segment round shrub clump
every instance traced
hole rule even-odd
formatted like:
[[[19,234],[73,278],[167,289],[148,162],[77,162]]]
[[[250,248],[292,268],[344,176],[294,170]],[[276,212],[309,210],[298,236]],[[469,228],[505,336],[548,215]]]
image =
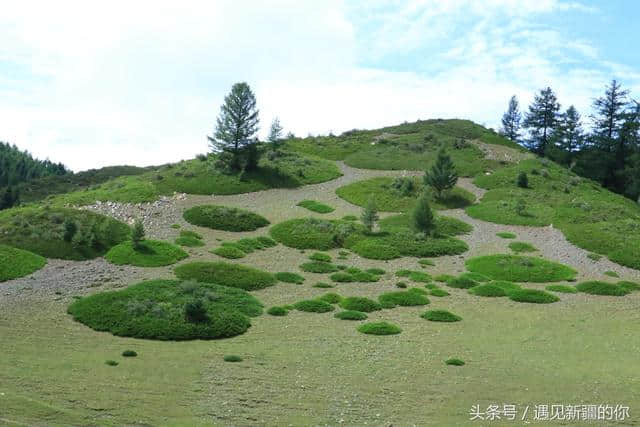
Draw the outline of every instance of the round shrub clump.
[[[490,255],[472,258],[466,261],[466,266],[469,271],[473,272],[480,273],[494,280],[504,280],[518,282],[550,282],[568,280],[573,279],[577,273],[574,269],[564,265],[539,258],[514,255]]]
[[[365,334],[380,335],[390,335],[402,333],[402,329],[396,325],[386,322],[372,322],[361,325],[357,329],[358,331]]]
[[[192,247],[200,247],[206,245],[202,241],[203,237],[199,234],[195,232],[188,230],[184,230],[180,232],[180,236],[175,240],[175,243],[181,246]]]
[[[545,291],[534,289],[517,289],[519,290],[514,290],[508,293],[509,298],[514,301],[526,303],[536,303],[540,304],[553,303],[559,301],[558,297]]]
[[[407,288],[407,286],[406,282],[398,282],[397,284],[396,282],[396,287],[401,288]]]
[[[546,290],[555,292],[564,293],[577,293],[578,291],[575,287],[566,285],[554,284],[556,285],[549,285],[545,287]]]
[[[332,259],[330,255],[322,252],[316,252],[309,256],[309,258],[313,261],[323,262],[327,263],[332,261]]]
[[[321,300],[304,300],[298,302],[294,304],[295,309],[305,312],[309,312],[322,313],[327,312],[335,310],[334,309],[333,305]]]
[[[323,282],[318,282],[312,286],[315,288],[332,288],[336,286]]]
[[[177,280],[152,280],[140,283],[121,290],[98,293],[74,301],[68,308],[68,312],[76,320],[98,331],[107,331],[119,336],[147,339],[171,340],[211,339],[231,337],[244,333],[251,325],[249,317],[257,316],[262,313],[262,303],[244,290],[214,284],[200,283],[191,281],[181,282]]]
[[[246,253],[240,249],[234,246],[228,245],[224,245],[219,247],[211,252],[223,258],[232,259],[237,259],[245,257]]]
[[[435,266],[435,263],[431,260],[427,258],[426,258],[418,260],[418,263],[423,266]]]
[[[123,357],[137,357],[137,352],[132,350],[124,350],[122,354]]]
[[[621,281],[617,283],[617,286],[621,287],[626,290],[630,292],[640,290],[640,284],[634,282],[626,281]]]
[[[338,271],[337,266],[328,262],[316,261],[312,261],[303,264],[299,267],[302,271],[316,273],[332,273]]]
[[[335,293],[327,293],[323,295],[317,298],[317,299],[331,304],[335,304],[339,303],[342,299],[343,298],[339,295]]]
[[[631,292],[623,287],[614,284],[605,282],[597,281],[589,281],[583,282],[575,286],[578,291],[594,295],[619,296],[623,296]]]
[[[2,245],[0,245],[0,282],[19,278],[28,275],[42,268],[47,262],[45,258],[27,251]]]
[[[222,359],[226,362],[239,362],[243,361],[243,358],[237,355],[225,355]]]
[[[214,283],[225,286],[240,288],[248,291],[262,289],[274,285],[277,281],[274,275],[267,272],[238,264],[234,264],[223,262],[194,262],[181,265],[175,268],[175,273],[178,278],[185,280],[195,280],[199,282]]]
[[[446,359],[445,364],[455,366],[461,366],[465,365],[465,362],[463,360],[455,358],[451,358],[447,360]]]
[[[365,297],[345,297],[339,304],[343,309],[348,310],[364,312],[368,313],[371,312],[381,310],[382,306],[377,302]]]
[[[524,242],[511,242],[508,246],[511,250],[517,253],[526,252],[534,252],[538,250],[532,245],[528,243]]]
[[[503,281],[497,280],[499,281],[491,281],[490,284],[501,288],[507,293],[514,290],[521,289],[520,285],[517,284],[509,281]]]
[[[183,216],[186,221],[192,224],[213,229],[238,232],[243,231],[252,231],[269,224],[268,220],[261,216],[252,212],[246,210],[221,206],[211,205],[205,205],[201,206],[196,206],[189,209],[184,212]]]
[[[484,275],[479,273],[468,272],[458,276],[460,277],[469,279],[482,283],[491,281],[492,280],[488,277]]]
[[[117,366],[119,363],[116,361],[112,360],[109,360],[105,361],[105,364],[111,366]]]
[[[433,296],[439,297],[443,297],[451,295],[446,291],[438,288],[439,289],[435,289],[431,290],[429,294]]]
[[[425,319],[430,321],[443,322],[455,322],[463,320],[461,317],[449,312],[445,310],[428,310],[419,316]]]
[[[275,278],[279,281],[283,282],[288,283],[302,284],[305,280],[306,279],[302,276],[298,274],[289,272],[279,272],[275,274]]]
[[[448,286],[454,288],[465,289],[469,289],[479,285],[479,283],[474,280],[468,278],[462,277],[458,277],[450,280],[447,283]]]
[[[136,249],[131,241],[126,241],[113,247],[106,253],[105,258],[110,262],[117,265],[131,265],[143,267],[153,267],[169,265],[173,264],[187,257],[189,255],[176,245],[166,242],[151,240],[143,240]]]
[[[384,269],[378,268],[368,268],[370,269],[366,269],[365,272],[375,275],[382,275],[386,274],[386,271]]]
[[[397,306],[416,306],[429,304],[430,302],[426,296],[418,292],[406,291],[400,291],[394,292],[385,293],[379,296],[378,299],[383,308],[393,308]]]
[[[342,311],[335,314],[334,317],[343,320],[352,320],[357,321],[364,320],[368,318],[367,314],[366,314],[362,312],[350,310],[344,310],[346,311]]]
[[[285,308],[281,306],[271,306],[267,311],[268,314],[274,316],[285,316],[288,314],[288,310]]]
[[[474,295],[486,297],[502,297],[507,295],[504,289],[498,286],[491,284],[483,284],[469,289],[469,293]]]
[[[514,239],[517,237],[514,233],[506,232],[500,232],[496,233],[497,236],[506,239]]]
[[[455,276],[447,274],[442,274],[434,277],[434,280],[440,282],[445,283],[455,278]]]
[[[290,220],[275,225],[270,229],[270,233],[273,238],[286,246],[299,249],[306,249],[327,250],[339,247],[349,235],[362,227],[350,222],[337,220],[328,220],[313,218],[303,218]]]
[[[387,245],[370,240],[364,239],[354,244],[351,248],[353,251],[364,258],[379,260],[389,260],[401,257],[401,253],[396,247]]]

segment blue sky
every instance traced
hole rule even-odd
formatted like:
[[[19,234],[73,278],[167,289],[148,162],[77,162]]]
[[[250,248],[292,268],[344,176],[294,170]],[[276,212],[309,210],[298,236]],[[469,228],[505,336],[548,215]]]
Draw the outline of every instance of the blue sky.
[[[42,157],[63,162],[76,170],[113,164],[158,164],[188,158],[207,150],[206,134],[211,132],[223,97],[235,81],[247,81],[256,92],[264,134],[271,120],[278,115],[286,130],[301,135],[339,132],[354,128],[370,128],[423,118],[459,117],[496,127],[510,96],[516,94],[525,108],[537,90],[548,85],[555,89],[564,108],[573,103],[587,118],[592,101],[614,77],[640,99],[640,58],[636,46],[640,31],[635,21],[640,14],[640,1],[505,0],[309,1],[280,0],[266,1],[115,1],[103,4],[77,1],[39,2],[25,0],[4,5],[0,20],[0,138]]]

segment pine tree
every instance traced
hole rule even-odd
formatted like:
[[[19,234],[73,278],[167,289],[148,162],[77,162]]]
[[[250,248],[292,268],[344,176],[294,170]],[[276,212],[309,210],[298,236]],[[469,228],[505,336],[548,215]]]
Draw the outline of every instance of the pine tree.
[[[217,154],[229,152],[230,156],[223,157],[229,161],[228,167],[233,170],[239,170],[243,168],[250,170],[257,167],[257,161],[247,162],[257,151],[254,145],[258,143],[254,137],[258,129],[259,120],[256,105],[256,98],[247,83],[241,82],[233,85],[230,93],[226,96],[217,119],[216,129],[213,137],[208,137],[212,151]]]
[[[504,136],[512,141],[517,142],[520,136],[519,132],[520,128],[521,114],[519,110],[519,104],[517,99],[515,95],[513,95],[509,102],[508,110],[504,114],[502,118],[502,127],[501,132]]]
[[[438,152],[436,161],[430,171],[426,171],[423,178],[424,184],[432,187],[436,193],[436,198],[441,198],[444,192],[453,188],[457,184],[458,176],[455,167],[450,157],[443,148]]]
[[[374,197],[370,197],[367,202],[367,203],[363,209],[361,216],[361,221],[366,228],[370,233],[374,229],[375,225],[379,218],[379,217]]]
[[[525,115],[523,127],[529,129],[529,139],[526,144],[530,150],[542,156],[544,156],[550,144],[551,138],[557,125],[558,118],[558,114],[560,107],[555,94],[551,88],[548,87],[535,96],[533,104],[529,105],[529,110]]]
[[[412,213],[413,228],[417,231],[423,233],[426,235],[432,234],[435,228],[434,216],[429,203],[428,195],[424,192],[420,197]]]
[[[137,219],[136,218],[132,232],[131,238],[134,249],[138,249],[141,247],[141,243],[144,239],[145,235],[145,231],[144,226],[141,220]]]
[[[269,132],[268,140],[271,144],[272,149],[275,150],[279,148],[281,144],[282,136],[283,129],[277,116],[273,121],[270,128],[270,134]]]
[[[556,131],[555,138],[557,148],[562,152],[559,160],[563,163],[570,165],[576,152],[583,148],[584,140],[585,136],[581,121],[581,117],[576,108],[572,104],[560,117]]]

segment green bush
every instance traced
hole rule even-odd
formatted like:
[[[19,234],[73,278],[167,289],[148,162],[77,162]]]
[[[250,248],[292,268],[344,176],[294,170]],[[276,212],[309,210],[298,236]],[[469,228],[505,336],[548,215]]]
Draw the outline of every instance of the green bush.
[[[345,271],[338,272],[331,275],[330,279],[335,282],[376,282],[379,280],[379,276],[366,272],[361,271],[357,269],[351,269],[350,268],[351,272]]]
[[[551,303],[559,301],[558,297],[545,291],[534,289],[519,289],[508,292],[508,296],[513,301],[528,303],[535,303],[542,304]]]
[[[187,320],[194,323],[205,322],[209,319],[208,316],[207,309],[202,299],[195,299],[186,302],[184,306],[184,313]]]
[[[630,292],[640,290],[640,284],[634,282],[626,281],[621,281],[617,283],[617,287],[618,286]]]
[[[358,331],[365,334],[380,335],[390,335],[402,333],[402,329],[396,325],[386,322],[372,322],[361,325],[357,329]]]
[[[501,288],[506,292],[504,293],[508,293],[513,290],[521,289],[520,285],[517,284],[512,282],[506,281],[491,281],[490,284]]]
[[[187,257],[187,253],[177,246],[167,242],[151,240],[143,240],[136,249],[131,241],[126,241],[113,247],[106,253],[105,258],[113,264],[120,265],[131,265],[143,267],[154,267],[174,264],[179,261]]]
[[[497,236],[506,239],[514,239],[517,237],[516,234],[508,232],[500,232],[496,233]]]
[[[479,283],[471,279],[463,277],[456,277],[446,282],[449,287],[463,289],[469,289],[479,285]]]
[[[261,216],[252,212],[246,210],[221,206],[212,205],[194,206],[185,211],[183,215],[185,220],[191,224],[214,229],[219,230],[240,232],[241,231],[252,231],[269,224],[268,220]]]
[[[450,294],[446,291],[442,289],[432,289],[429,294],[432,296],[441,297],[449,296]]]
[[[202,236],[194,231],[186,230],[180,231],[180,235],[175,241],[175,243],[182,246],[191,247],[199,247],[204,246],[204,242],[202,242]]]
[[[125,357],[137,357],[137,352],[136,352],[132,350],[126,350],[122,352],[122,356]]]
[[[375,241],[366,239],[358,242],[351,247],[354,252],[363,257],[368,259],[383,260],[388,260],[398,258],[401,256],[401,252],[395,247],[379,243]]]
[[[445,361],[445,364],[455,366],[461,366],[465,365],[465,362],[463,360],[455,358],[450,358]]]
[[[469,289],[469,293],[474,295],[486,297],[502,297],[507,295],[504,289],[498,286],[491,284],[482,284]]]
[[[243,290],[212,284],[193,282],[182,282],[175,280],[150,280],[120,290],[98,293],[76,300],[69,306],[68,311],[74,319],[98,331],[108,331],[115,335],[147,339],[170,340],[211,339],[230,337],[244,333],[251,325],[249,318],[262,314],[262,304],[255,298]],[[198,316],[202,321],[191,322],[185,315],[185,304],[198,300],[204,307],[206,316]]]
[[[360,229],[358,225],[351,222],[336,220],[328,220],[313,218],[303,218],[286,221],[275,225],[270,230],[271,236],[276,240],[289,247],[300,249],[306,249],[327,250],[341,246],[346,237]]]
[[[116,361],[112,360],[108,360],[104,362],[106,363],[104,364],[111,366],[116,366],[120,364]]]
[[[414,306],[425,305],[430,303],[429,299],[420,293],[408,291],[400,291],[396,292],[392,292],[384,293],[377,298],[383,308],[393,308],[397,306]]]
[[[439,282],[443,282],[445,283],[455,278],[455,276],[447,274],[442,274],[434,277],[434,280]]]
[[[418,282],[427,283],[431,281],[431,276],[428,274],[423,272],[411,270],[400,270],[396,272],[396,277],[407,277],[414,282]]]
[[[555,292],[566,293],[577,293],[578,291],[575,287],[571,286],[557,284],[555,285],[549,285],[545,287],[546,290]]]
[[[448,311],[444,310],[428,310],[419,316],[425,319],[430,321],[443,322],[456,322],[462,320],[462,318]]]
[[[528,243],[524,242],[511,242],[508,246],[511,250],[517,253],[526,252],[534,252],[538,250],[532,245]]]
[[[367,314],[366,314],[362,312],[350,310],[344,310],[346,311],[342,311],[335,314],[334,317],[343,320],[350,320],[357,321],[364,320],[368,318]]]
[[[459,277],[473,280],[477,282],[482,283],[491,281],[491,279],[483,274],[471,272],[466,272],[468,273],[464,273],[461,275]]]
[[[380,310],[383,308],[379,303],[368,298],[362,297],[345,297],[339,304],[343,309],[347,310],[365,312],[367,313]]]
[[[338,271],[338,267],[333,264],[326,262],[316,261],[312,261],[302,264],[300,267],[301,270],[306,272],[321,273],[332,273]]]
[[[421,265],[424,266],[435,266],[435,263],[431,260],[426,258],[425,259],[421,259],[417,262]]]
[[[336,286],[323,282],[317,282],[317,283],[313,285],[313,287],[318,288],[332,288]]]
[[[194,262],[177,266],[174,271],[177,277],[184,280],[194,280],[207,283],[215,283],[221,285],[243,289],[248,291],[266,288],[275,284],[277,280],[272,274],[256,269],[238,264],[233,264],[222,262]]]
[[[613,271],[606,271],[602,274],[609,276],[610,277],[619,278],[619,276],[617,272]]]
[[[320,252],[316,252],[309,256],[310,260],[319,262],[323,262],[328,263],[332,261],[332,259],[330,255],[326,253]]]
[[[384,269],[378,268],[368,268],[370,269],[366,269],[365,272],[375,275],[382,275],[386,274],[386,271]]]
[[[304,300],[298,302],[293,305],[297,310],[305,312],[311,312],[322,313],[332,311],[334,310],[334,306],[324,301],[318,300]]]
[[[483,274],[495,280],[503,280],[519,282],[550,282],[566,280],[570,280],[574,278],[577,272],[570,267],[539,258],[514,255],[491,255],[472,258],[466,261],[466,266],[468,270]]]
[[[271,306],[267,311],[268,314],[274,316],[285,316],[288,314],[288,310],[286,308],[279,306]]]
[[[326,302],[330,304],[337,304],[342,300],[341,296],[335,293],[327,293],[317,298],[319,300]]]
[[[243,361],[243,358],[237,355],[225,355],[222,359],[226,362],[230,362],[234,363]]]
[[[0,245],[0,282],[14,279],[28,275],[40,269],[45,266],[47,262],[45,258],[27,251],[9,247],[4,245]]]
[[[246,253],[240,249],[234,246],[228,245],[223,245],[211,251],[213,253],[221,257],[229,259],[237,259],[245,257]]]
[[[335,209],[325,204],[316,201],[310,200],[303,200],[296,205],[306,208],[311,211],[323,214],[333,212]]]
[[[518,187],[524,188],[528,188],[529,187],[529,183],[527,174],[525,172],[521,172],[518,174],[517,183]]]
[[[622,296],[627,295],[630,291],[621,286],[605,282],[597,281],[589,281],[583,282],[575,286],[578,291],[594,295]]]
[[[289,272],[279,272],[275,274],[275,278],[279,281],[289,283],[301,284],[305,281],[304,277],[298,274]]]
[[[398,282],[397,284],[396,282],[396,287],[401,288],[407,288],[407,284],[404,282]]]

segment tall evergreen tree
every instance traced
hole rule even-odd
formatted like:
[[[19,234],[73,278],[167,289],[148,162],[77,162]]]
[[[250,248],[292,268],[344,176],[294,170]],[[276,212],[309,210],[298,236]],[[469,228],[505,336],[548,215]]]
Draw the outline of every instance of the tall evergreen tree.
[[[427,194],[423,193],[418,200],[418,201],[412,212],[412,218],[413,228],[417,231],[426,235],[432,234],[435,228],[434,216],[430,206]]]
[[[219,154],[226,153],[231,155],[223,157],[229,159],[229,167],[234,170],[255,168],[258,163],[254,158],[257,152],[255,145],[257,141],[254,137],[258,130],[259,118],[259,112],[256,107],[256,99],[248,83],[242,82],[233,85],[231,91],[225,98],[218,117],[214,137],[208,137],[212,151]]]
[[[375,224],[379,218],[377,207],[374,198],[370,197],[362,212],[361,216],[361,220],[363,224],[370,233],[375,226]]]
[[[572,104],[565,112],[560,115],[555,135],[555,140],[556,146],[560,153],[557,160],[564,164],[571,165],[575,155],[583,146],[585,135],[582,125],[580,114]]]
[[[542,90],[535,96],[534,101],[529,107],[529,111],[525,115],[523,126],[529,130],[529,139],[527,143],[528,148],[539,155],[544,156],[550,144],[551,139],[558,122],[558,113],[560,109],[560,105],[555,94],[551,88],[549,87]]]
[[[434,190],[437,198],[442,198],[443,193],[453,188],[457,184],[458,176],[455,167],[450,157],[443,148],[438,153],[436,161],[430,170],[425,172],[423,179],[425,185],[431,186]]]
[[[513,95],[509,102],[508,110],[504,114],[502,118],[502,127],[501,132],[504,136],[512,141],[517,142],[520,136],[520,128],[521,114],[519,108],[519,104],[517,99],[515,95]]]
[[[276,117],[273,121],[271,125],[268,140],[271,144],[273,150],[278,149],[281,143],[283,129],[280,123],[279,118]]]

